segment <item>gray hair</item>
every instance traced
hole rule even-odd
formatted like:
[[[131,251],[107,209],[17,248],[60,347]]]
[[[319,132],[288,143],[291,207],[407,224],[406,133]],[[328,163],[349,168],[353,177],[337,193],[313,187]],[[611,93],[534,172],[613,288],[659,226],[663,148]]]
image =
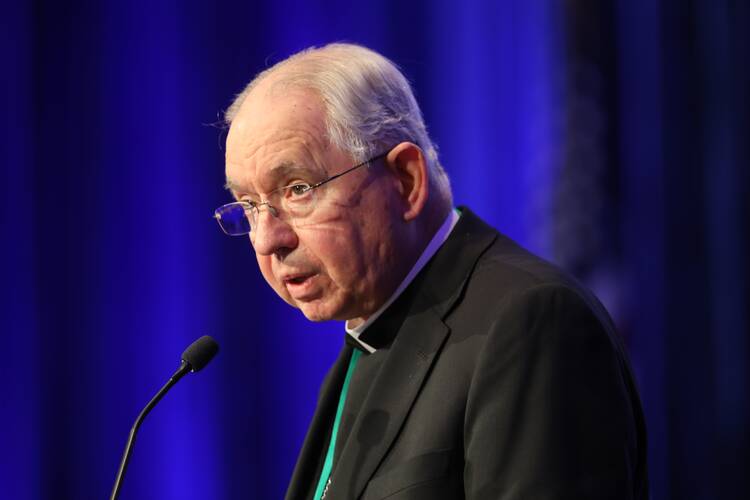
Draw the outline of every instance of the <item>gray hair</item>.
[[[309,89],[319,93],[326,109],[327,141],[347,152],[358,162],[364,161],[403,141],[415,142],[423,151],[430,171],[431,185],[438,190],[439,198],[452,203],[449,179],[438,159],[437,149],[429,136],[422,114],[409,83],[393,62],[372,50],[353,44],[335,43],[319,48],[312,47],[297,53],[258,74],[235,99],[225,114],[225,122],[230,125],[248,94],[263,80],[273,74],[276,78],[273,84]]]

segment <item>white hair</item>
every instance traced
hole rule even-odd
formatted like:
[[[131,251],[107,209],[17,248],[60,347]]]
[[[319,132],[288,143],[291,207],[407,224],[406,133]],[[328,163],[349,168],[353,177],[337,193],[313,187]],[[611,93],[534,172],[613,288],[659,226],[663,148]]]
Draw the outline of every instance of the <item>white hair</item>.
[[[439,199],[452,203],[449,179],[439,161],[436,147],[430,138],[420,109],[408,81],[393,62],[372,50],[353,44],[335,43],[319,48],[312,47],[297,53],[258,74],[235,99],[225,114],[225,122],[230,125],[248,94],[263,80],[274,74],[273,84],[309,89],[319,94],[325,106],[327,139],[332,144],[347,152],[358,162],[363,162],[404,141],[413,142],[421,148],[430,171],[431,185],[438,190]]]

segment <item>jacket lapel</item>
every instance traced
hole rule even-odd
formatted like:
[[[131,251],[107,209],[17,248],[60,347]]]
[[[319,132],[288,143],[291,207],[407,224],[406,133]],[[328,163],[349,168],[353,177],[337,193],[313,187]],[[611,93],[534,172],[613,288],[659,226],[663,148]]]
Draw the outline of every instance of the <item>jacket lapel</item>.
[[[448,239],[431,261],[386,313],[368,329],[396,330],[397,334],[360,410],[345,446],[336,460],[331,479],[331,485],[326,498],[332,500],[350,500],[359,498],[398,434],[423,384],[425,378],[449,334],[449,330],[443,320],[460,296],[466,281],[480,256],[496,238],[498,233],[471,213],[468,209],[464,209],[461,218]],[[386,337],[393,337],[393,333],[383,332]],[[321,427],[320,432],[325,436],[327,431]],[[330,426],[331,418],[324,425]]]
[[[327,498],[334,500],[350,500],[359,497],[396,437],[417,395],[428,372],[448,333],[448,329],[432,310],[427,310],[407,318],[399,333],[388,356],[385,360],[356,419],[348,440],[339,457],[331,478],[331,486]]]
[[[327,445],[341,389],[352,350],[350,346],[345,344],[322,385],[317,406],[307,433],[290,481],[285,498],[287,500],[295,500],[310,499],[314,493]]]

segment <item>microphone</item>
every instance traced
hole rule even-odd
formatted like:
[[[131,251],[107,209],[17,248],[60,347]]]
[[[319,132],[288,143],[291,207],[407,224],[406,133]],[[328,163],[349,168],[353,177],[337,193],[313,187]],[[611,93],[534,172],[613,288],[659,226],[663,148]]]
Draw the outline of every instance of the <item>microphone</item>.
[[[184,376],[188,373],[199,371],[209,363],[218,351],[218,345],[214,339],[209,336],[203,336],[195,341],[182,353],[180,366],[167,382],[156,394],[140,413],[131,429],[117,474],[110,500],[116,500],[122,485],[126,469],[132,453],[136,435],[144,419],[155,406],[174,385]]]

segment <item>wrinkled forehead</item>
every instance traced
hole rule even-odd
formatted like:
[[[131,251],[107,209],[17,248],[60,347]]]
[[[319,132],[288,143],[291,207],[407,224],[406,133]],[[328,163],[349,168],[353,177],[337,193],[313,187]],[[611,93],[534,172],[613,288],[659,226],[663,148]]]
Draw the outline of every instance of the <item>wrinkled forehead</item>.
[[[227,138],[227,155],[242,154],[248,149],[260,147],[271,141],[292,136],[298,136],[300,140],[308,142],[314,141],[326,146],[326,113],[322,100],[315,91],[299,88],[289,88],[284,92],[269,84],[261,84],[246,97],[233,120]]]
[[[324,157],[330,146],[326,135],[325,111],[321,100],[316,93],[303,89],[290,89],[285,93],[267,91],[266,86],[261,86],[250,93],[241,106],[231,125],[226,141],[226,170],[228,182],[236,184],[254,182],[264,176],[266,172],[274,170],[281,166],[295,166],[317,170],[325,167]]]

